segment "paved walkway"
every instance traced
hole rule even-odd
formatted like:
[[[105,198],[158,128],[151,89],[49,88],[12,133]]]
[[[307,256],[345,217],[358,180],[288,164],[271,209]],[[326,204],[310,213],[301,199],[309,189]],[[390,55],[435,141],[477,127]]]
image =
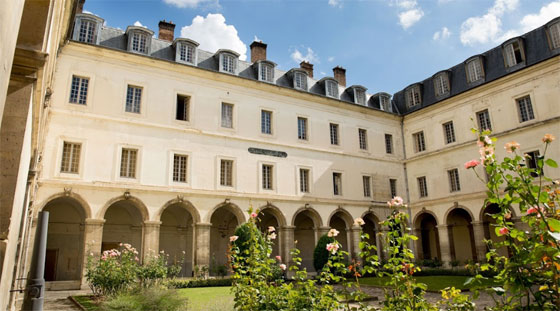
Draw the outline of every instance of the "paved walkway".
[[[68,299],[68,296],[84,295],[92,293],[88,290],[74,290],[72,291],[45,291],[44,307],[44,311],[80,311],[81,309],[75,306],[73,302]]]

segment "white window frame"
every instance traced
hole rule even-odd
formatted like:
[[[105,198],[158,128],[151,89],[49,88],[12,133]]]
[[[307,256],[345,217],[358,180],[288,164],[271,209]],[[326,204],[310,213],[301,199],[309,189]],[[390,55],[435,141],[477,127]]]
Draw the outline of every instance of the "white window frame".
[[[409,87],[405,90],[406,102],[408,108],[412,108],[422,104],[422,95],[420,91],[420,86],[418,85],[414,85]]]
[[[138,31],[132,31],[129,35],[131,36],[130,41],[129,51],[140,54],[148,55],[150,51],[150,43],[151,37],[146,33],[145,33]],[[135,45],[135,41],[139,41],[136,43]]]
[[[485,108],[475,112],[475,117],[477,121],[477,125],[478,125],[480,131],[488,130],[492,130],[492,125],[493,123],[490,116],[489,109],[490,108]],[[485,117],[485,121],[484,119],[485,124],[482,124],[480,117],[482,115],[486,116]]]
[[[219,54],[219,72],[221,72],[235,75],[237,74],[238,66],[238,57],[233,54],[225,52],[223,52]],[[226,65],[226,61],[228,62]]]
[[[451,144],[456,142],[456,137],[455,133],[454,122],[451,120],[446,122],[442,123],[443,134],[444,138],[444,143],[447,144]]]
[[[309,118],[304,116],[299,116],[298,114],[297,119],[297,133],[298,141],[302,141],[307,142],[309,141]],[[303,130],[304,137],[302,139],[302,136],[300,134],[300,119],[306,120],[305,121],[305,126]]]
[[[258,186],[259,192],[264,193],[276,193],[277,191],[277,163],[271,162],[259,161],[258,164]],[[263,187],[264,180],[263,171],[263,167],[266,166],[270,166],[272,167],[271,172],[272,177],[270,181],[270,184],[271,188],[267,189]]]
[[[57,144],[57,153],[56,160],[55,171],[53,175],[58,178],[75,180],[78,179],[82,179],[84,175],[84,171],[86,156],[87,140],[66,136],[62,136],[57,139],[56,146]],[[62,161],[64,144],[65,142],[70,143],[77,144],[81,145],[79,157],[78,169],[77,173],[62,172]]]
[[[436,94],[435,93],[436,97],[440,97],[445,96],[450,94],[450,85],[449,76],[447,72],[441,72],[437,74],[436,74],[434,78],[434,86]]]
[[[296,178],[296,193],[299,195],[308,195],[312,193],[313,191],[313,176],[312,167],[308,166],[296,166],[296,170],[295,174]],[[303,170],[308,170],[307,183],[308,192],[302,192],[301,189],[301,176],[300,171]]]
[[[547,34],[550,45],[551,50],[553,50],[560,49],[560,19],[550,23],[547,27]]]
[[[191,124],[192,120],[193,112],[192,114],[193,108],[192,109],[193,103],[193,97],[190,93],[177,91],[175,92],[174,103],[173,115],[172,117],[174,122],[176,122],[179,124]],[[188,106],[186,110],[187,118],[187,120],[183,120],[177,119],[178,108],[178,104],[177,101],[179,96],[187,97],[188,99]]]
[[[296,89],[306,91],[308,90],[307,75],[307,73],[300,71],[294,71],[293,82],[293,87]],[[298,82],[299,80],[299,84]]]
[[[258,63],[258,80],[261,81],[271,83],[275,82],[274,81],[274,76],[275,66],[271,63],[262,61]]]
[[[88,77],[73,74],[71,77],[71,81],[68,103],[75,105],[79,105],[88,106],[88,95],[90,88],[90,78]],[[74,92],[74,78],[78,79],[78,88],[76,91],[76,97],[74,102],[72,101],[73,97],[72,95]],[[87,81],[86,85],[84,87],[84,81]],[[79,102],[83,99],[83,103]]]
[[[524,64],[526,60],[526,57],[522,40],[518,38],[516,38],[505,44],[504,44],[502,49],[503,53],[504,61],[506,68],[511,68],[521,64]],[[516,48],[513,46],[517,44],[517,50],[518,48],[521,58],[522,59],[518,61],[515,55]]]
[[[364,198],[371,199],[373,198],[373,176],[370,174],[362,174],[362,194]],[[365,181],[367,177],[369,183],[366,188],[366,186]],[[366,190],[368,191],[369,195],[366,195]]]
[[[338,123],[333,122],[329,122],[329,133],[330,145],[333,146],[339,146],[341,145],[340,136],[341,138],[340,129],[340,124]],[[333,128],[337,129],[336,130],[333,137]]]
[[[423,130],[415,132],[412,135],[413,144],[415,153],[420,153],[426,151],[426,140],[425,135]]]
[[[392,112],[391,97],[390,95],[386,94],[380,94],[379,97],[380,109],[384,111],[391,112]]]
[[[366,128],[358,128],[358,140],[359,150],[364,151],[368,151],[369,144],[368,143],[368,132]],[[362,134],[363,132],[363,136]]]
[[[325,80],[325,94],[327,97],[334,98],[338,99],[339,97],[338,82],[334,80],[330,79],[326,79],[328,80]]]
[[[485,78],[485,74],[481,57],[474,57],[466,61],[465,66],[467,78],[468,83],[474,83],[482,80]]]
[[[99,40],[99,33],[104,21],[102,18],[85,13],[79,13],[81,14],[76,14],[73,32],[72,40],[85,43],[92,44],[98,44]],[[82,26],[84,22],[88,23],[92,23],[95,28],[91,32],[92,36],[92,40],[80,40],[81,34]],[[86,31],[90,32],[91,28]]]
[[[261,113],[260,123],[261,127],[261,131],[260,132],[262,135],[271,136],[274,134],[273,125],[274,127],[274,114],[272,110],[268,109],[260,109]],[[268,121],[266,120],[265,119],[265,115],[268,115]]]
[[[142,147],[138,145],[128,144],[119,144],[116,146],[115,159],[115,180],[128,183],[138,183],[141,181],[142,173]],[[137,149],[136,162],[135,173],[136,173],[134,178],[128,177],[121,177],[120,173],[121,169],[121,164],[122,152],[123,148],[126,149]]]
[[[169,150],[168,160],[169,166],[168,172],[169,170],[169,175],[168,179],[169,185],[181,187],[191,187],[192,173],[191,166],[192,158],[192,154],[190,151],[180,150]],[[186,181],[184,182],[174,180],[174,155],[187,156],[186,169]]]
[[[535,110],[532,104],[532,98],[528,93],[527,95],[521,96],[515,98],[515,102],[518,114],[519,122],[521,123],[528,122],[534,120],[535,120],[536,114],[535,115]]]
[[[235,109],[236,105],[234,103],[221,101],[220,104],[220,128],[230,130],[234,130],[236,127],[235,117],[236,113]],[[230,124],[231,122],[231,127],[227,126],[224,126],[224,105],[232,106],[231,107],[231,119]]]
[[[221,156],[217,156],[216,165],[216,189],[221,190],[226,190],[233,191],[236,189],[237,185],[237,167],[236,169],[237,162],[236,158],[232,157]],[[231,186],[223,185],[221,183],[221,161],[223,160],[228,161],[232,161],[232,170],[231,174],[232,180],[231,179],[232,184]]]
[[[354,95],[354,103],[360,105],[366,106],[367,104],[367,99],[366,90],[362,88],[356,87],[354,89],[353,87]]]
[[[344,194],[343,171],[332,171],[331,177],[332,189],[332,193],[333,197],[342,197]],[[338,186],[338,192],[336,189],[337,187],[335,178],[335,174],[338,174],[340,177],[340,183]]]
[[[127,83],[126,85],[125,92],[124,111],[126,114],[133,115],[143,115],[144,107],[144,99],[146,95],[145,92],[145,88],[143,85],[135,83]],[[128,100],[128,92],[129,88],[131,88],[140,89],[141,91],[139,105],[139,110],[138,112],[134,112],[134,107],[135,102],[134,99],[137,95],[133,94],[133,103],[132,109],[133,111],[129,111],[127,110]]]
[[[196,66],[197,64],[197,47],[196,45],[185,42],[178,42],[177,45],[178,46],[177,51],[177,56],[176,58],[177,62],[183,63]],[[191,56],[190,62],[189,59],[189,53]],[[184,55],[184,60],[183,58]]]
[[[394,148],[393,135],[388,133],[384,133],[384,137],[385,153],[388,154],[394,154]],[[387,138],[389,138],[389,144],[387,139]],[[389,147],[391,148],[388,148]],[[391,152],[388,152],[389,151]]]
[[[457,168],[447,169],[448,180],[449,184],[449,189],[451,193],[461,191],[461,188],[459,171]]]
[[[423,176],[419,176],[415,179],[417,179],[418,193],[419,198],[427,198],[429,195],[428,187],[427,183],[427,179],[425,175]]]

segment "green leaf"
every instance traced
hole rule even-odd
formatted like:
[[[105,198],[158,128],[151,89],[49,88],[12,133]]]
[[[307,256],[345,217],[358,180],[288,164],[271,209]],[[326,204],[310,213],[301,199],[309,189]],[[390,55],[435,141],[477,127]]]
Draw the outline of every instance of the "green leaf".
[[[414,241],[418,240],[418,237],[414,236],[415,235],[410,235],[410,239],[414,240]]]
[[[549,166],[555,168],[559,167],[558,166],[558,165],[555,161],[551,159],[548,159],[544,162]]]
[[[550,227],[551,231],[558,232],[560,232],[560,221],[556,219],[551,218],[547,219],[547,220]]]

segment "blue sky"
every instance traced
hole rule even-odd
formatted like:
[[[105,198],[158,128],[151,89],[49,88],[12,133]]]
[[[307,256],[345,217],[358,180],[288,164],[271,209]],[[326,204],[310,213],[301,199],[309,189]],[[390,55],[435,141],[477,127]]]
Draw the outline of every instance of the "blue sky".
[[[231,48],[250,58],[249,45],[256,38],[268,44],[267,57],[285,71],[298,66],[303,58],[314,64],[315,79],[332,75],[332,68],[339,65],[347,69],[347,85],[358,84],[368,88],[368,93],[386,92],[395,93],[410,84],[424,79],[439,71],[462,62],[470,56],[480,53],[500,44],[507,39],[537,27],[560,15],[560,0],[316,0],[115,0],[87,0],[84,9],[104,18],[108,26],[124,29],[129,25],[141,24],[157,32],[159,20],[165,19],[176,24],[175,36],[189,37],[199,42],[200,48],[214,52],[218,48]]]

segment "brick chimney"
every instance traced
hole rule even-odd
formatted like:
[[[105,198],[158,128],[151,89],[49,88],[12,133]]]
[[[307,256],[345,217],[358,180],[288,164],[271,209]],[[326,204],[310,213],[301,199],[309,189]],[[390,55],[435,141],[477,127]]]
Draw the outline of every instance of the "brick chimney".
[[[78,2],[77,11],[76,13],[78,14],[83,12],[83,7],[85,3],[85,0],[79,0]]]
[[[346,69],[343,68],[339,66],[335,66],[337,67],[333,68],[334,79],[338,82],[340,86],[345,87],[346,87]]]
[[[159,25],[159,30],[158,37],[159,39],[172,42],[174,39],[174,30],[176,25],[172,23],[172,21],[168,22],[164,20],[159,22],[158,27]]]
[[[267,44],[266,44],[261,41],[253,41],[250,46],[251,50],[251,62],[254,63],[261,60],[265,60],[267,59],[266,54]]]
[[[312,78],[313,78],[313,64],[310,63],[306,61],[302,61],[300,64],[300,68],[306,71],[309,77]]]

